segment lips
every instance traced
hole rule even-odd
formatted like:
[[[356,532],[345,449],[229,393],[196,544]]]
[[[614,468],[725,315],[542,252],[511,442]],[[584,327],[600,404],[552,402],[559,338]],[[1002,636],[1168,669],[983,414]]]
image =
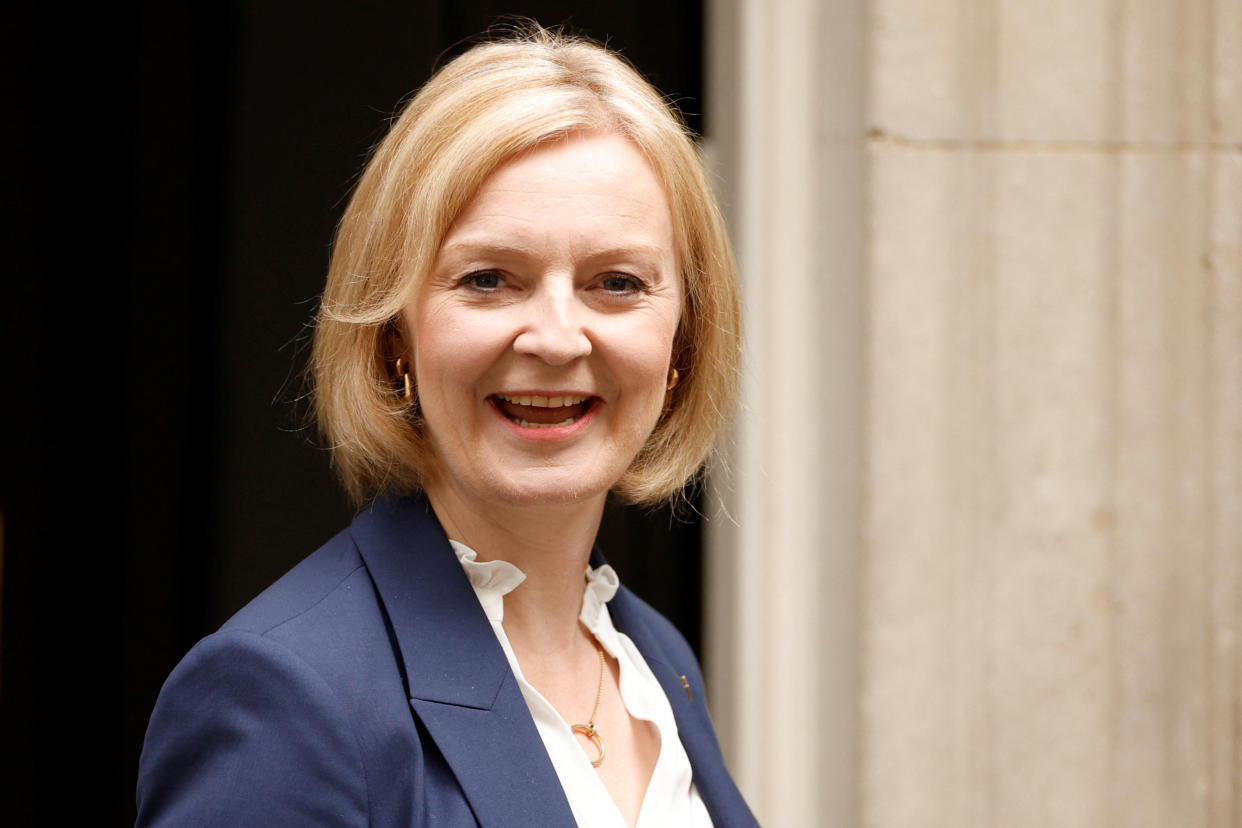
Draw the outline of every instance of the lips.
[[[570,425],[586,414],[595,403],[596,398],[582,395],[497,394],[492,396],[492,402],[503,415],[513,422],[525,428],[550,428]]]

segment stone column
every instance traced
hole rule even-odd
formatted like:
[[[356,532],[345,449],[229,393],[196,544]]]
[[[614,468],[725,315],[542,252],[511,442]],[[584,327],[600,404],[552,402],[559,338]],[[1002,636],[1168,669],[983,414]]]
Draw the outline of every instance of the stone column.
[[[710,702],[733,768],[763,825],[854,825],[858,643],[857,587],[862,508],[864,369],[865,154],[863,108],[863,6],[789,0],[771,3],[720,3],[709,7],[709,151],[721,172],[721,193],[731,218],[743,279],[746,343],[744,399],[726,470],[713,479],[720,500],[708,514],[708,600],[707,637]]]
[[[1239,826],[1242,822],[1242,159],[1242,2],[1232,0],[1056,3],[904,0],[720,3],[713,7],[716,70],[731,62],[733,104],[709,122],[745,270],[752,375],[728,485],[736,526],[715,521],[709,662],[726,740],[745,787],[768,823],[897,826]]]

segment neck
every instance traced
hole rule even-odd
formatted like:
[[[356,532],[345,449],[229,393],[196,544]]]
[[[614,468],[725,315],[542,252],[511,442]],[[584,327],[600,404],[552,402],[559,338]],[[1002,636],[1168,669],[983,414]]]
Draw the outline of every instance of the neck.
[[[429,500],[448,537],[474,549],[480,561],[504,560],[520,568],[526,576],[525,581],[505,597],[504,630],[518,653],[528,648],[567,652],[580,645],[583,635],[578,622],[583,592],[584,574],[601,520],[605,494],[577,503],[532,506],[486,503],[464,496],[451,486],[432,483],[425,487]]]

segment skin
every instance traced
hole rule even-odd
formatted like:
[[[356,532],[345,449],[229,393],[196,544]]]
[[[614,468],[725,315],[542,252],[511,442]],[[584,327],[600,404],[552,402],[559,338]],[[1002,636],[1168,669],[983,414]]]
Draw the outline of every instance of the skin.
[[[683,302],[670,213],[664,189],[639,149],[623,136],[591,133],[555,141],[513,158],[490,175],[447,234],[430,277],[404,318],[421,407],[435,451],[435,467],[425,490],[448,535],[478,551],[480,560],[506,559],[526,572],[526,581],[506,597],[504,626],[526,677],[570,723],[585,721],[599,685],[599,662],[594,640],[579,622],[585,570],[608,491],[624,473],[654,427],[664,406],[672,346]],[[619,699],[617,663],[611,660],[596,725],[607,743],[608,758],[597,770],[629,824],[635,824],[660,745],[654,725],[631,718]],[[529,395],[586,397],[589,403],[551,415],[502,401]],[[537,429],[514,422],[504,411],[555,420],[581,414],[571,425]]]

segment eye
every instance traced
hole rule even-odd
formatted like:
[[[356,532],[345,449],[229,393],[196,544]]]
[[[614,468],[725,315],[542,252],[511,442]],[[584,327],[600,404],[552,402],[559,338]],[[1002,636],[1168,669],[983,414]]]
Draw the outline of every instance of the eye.
[[[487,270],[469,274],[461,279],[460,284],[470,287],[482,292],[490,292],[499,289],[503,284],[503,280],[499,272],[491,270]]]
[[[634,293],[641,291],[645,286],[641,280],[634,276],[622,274],[612,274],[602,279],[600,283],[601,288],[606,292],[619,294]]]

